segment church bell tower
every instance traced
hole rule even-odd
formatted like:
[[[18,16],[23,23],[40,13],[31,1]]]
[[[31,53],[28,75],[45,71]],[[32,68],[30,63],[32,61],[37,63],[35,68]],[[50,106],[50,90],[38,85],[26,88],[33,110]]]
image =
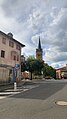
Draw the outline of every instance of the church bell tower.
[[[43,52],[41,46],[40,36],[39,38],[38,49],[36,49],[36,59],[42,60],[42,54]]]

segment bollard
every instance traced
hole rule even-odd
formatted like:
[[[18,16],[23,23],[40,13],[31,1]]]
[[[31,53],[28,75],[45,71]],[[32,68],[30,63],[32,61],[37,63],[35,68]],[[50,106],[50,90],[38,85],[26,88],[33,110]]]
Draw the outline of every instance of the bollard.
[[[14,91],[18,90],[17,89],[17,85],[15,81],[14,83]]]

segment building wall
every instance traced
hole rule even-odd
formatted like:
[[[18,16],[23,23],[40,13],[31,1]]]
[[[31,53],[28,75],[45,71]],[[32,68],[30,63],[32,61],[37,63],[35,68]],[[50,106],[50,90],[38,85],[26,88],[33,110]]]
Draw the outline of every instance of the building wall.
[[[56,77],[57,79],[61,79],[61,70],[56,70]]]
[[[22,79],[29,79],[30,75],[29,77],[30,73],[26,71],[24,72],[22,72]]]
[[[20,50],[16,49],[16,44],[13,40],[14,46],[14,47],[9,46],[9,41],[11,40],[6,37],[2,35],[0,35],[0,64],[7,64],[8,65],[15,66],[15,64],[19,64],[20,62],[20,57],[21,59],[20,54],[21,50]],[[5,51],[5,58],[2,58],[1,55],[1,50]],[[3,38],[7,39],[6,40],[6,44],[3,44],[2,41]],[[15,55],[16,56],[16,60],[13,60],[13,56]],[[17,55],[19,57],[19,61],[17,61]],[[20,48],[21,49],[21,45]]]
[[[21,45],[18,43],[12,40],[8,37],[2,34],[0,34],[0,65],[4,64],[2,65],[6,65],[6,67],[2,67],[0,66],[0,81],[5,80],[3,81],[9,80],[10,76],[10,75],[9,73],[12,67],[15,67],[16,64],[20,64],[21,60]],[[20,78],[21,73],[21,69],[17,70],[17,77]],[[1,52],[4,51],[5,51],[5,57],[1,57]],[[9,42],[13,42],[14,43],[14,47],[9,46]],[[8,64],[9,68],[7,67]],[[5,43],[3,43],[4,40]],[[13,71],[12,74],[10,74],[13,75]],[[17,46],[18,44],[18,48]]]
[[[63,71],[63,68],[59,68],[61,69],[57,69],[56,72],[56,78],[61,79],[67,79],[67,70],[65,68]]]

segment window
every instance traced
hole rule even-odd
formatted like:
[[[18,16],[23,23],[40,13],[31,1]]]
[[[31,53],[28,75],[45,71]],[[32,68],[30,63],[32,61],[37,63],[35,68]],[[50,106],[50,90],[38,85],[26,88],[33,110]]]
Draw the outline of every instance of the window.
[[[11,41],[9,41],[9,46],[14,47],[14,43]]]
[[[6,38],[3,37],[2,42],[4,44],[6,44]]]
[[[16,49],[20,50],[20,45],[16,44]]]
[[[5,51],[1,50],[1,57],[4,58],[5,58]]]
[[[19,55],[17,55],[17,61],[19,61]]]
[[[13,60],[16,60],[16,56],[14,54]]]

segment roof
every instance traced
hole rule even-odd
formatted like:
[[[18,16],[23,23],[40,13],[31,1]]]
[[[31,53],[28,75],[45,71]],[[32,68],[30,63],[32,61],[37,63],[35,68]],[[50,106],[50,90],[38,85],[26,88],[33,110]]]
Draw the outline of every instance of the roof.
[[[12,40],[17,43],[21,45],[21,47],[25,47],[25,45],[21,43],[12,37],[8,36],[8,34],[3,33],[5,32],[0,31],[0,35],[1,34]]]
[[[66,71],[67,70],[67,66],[64,66],[64,67],[56,69],[57,72],[57,70]]]
[[[42,50],[41,49],[41,45],[40,38],[39,36],[39,40],[38,49]]]

